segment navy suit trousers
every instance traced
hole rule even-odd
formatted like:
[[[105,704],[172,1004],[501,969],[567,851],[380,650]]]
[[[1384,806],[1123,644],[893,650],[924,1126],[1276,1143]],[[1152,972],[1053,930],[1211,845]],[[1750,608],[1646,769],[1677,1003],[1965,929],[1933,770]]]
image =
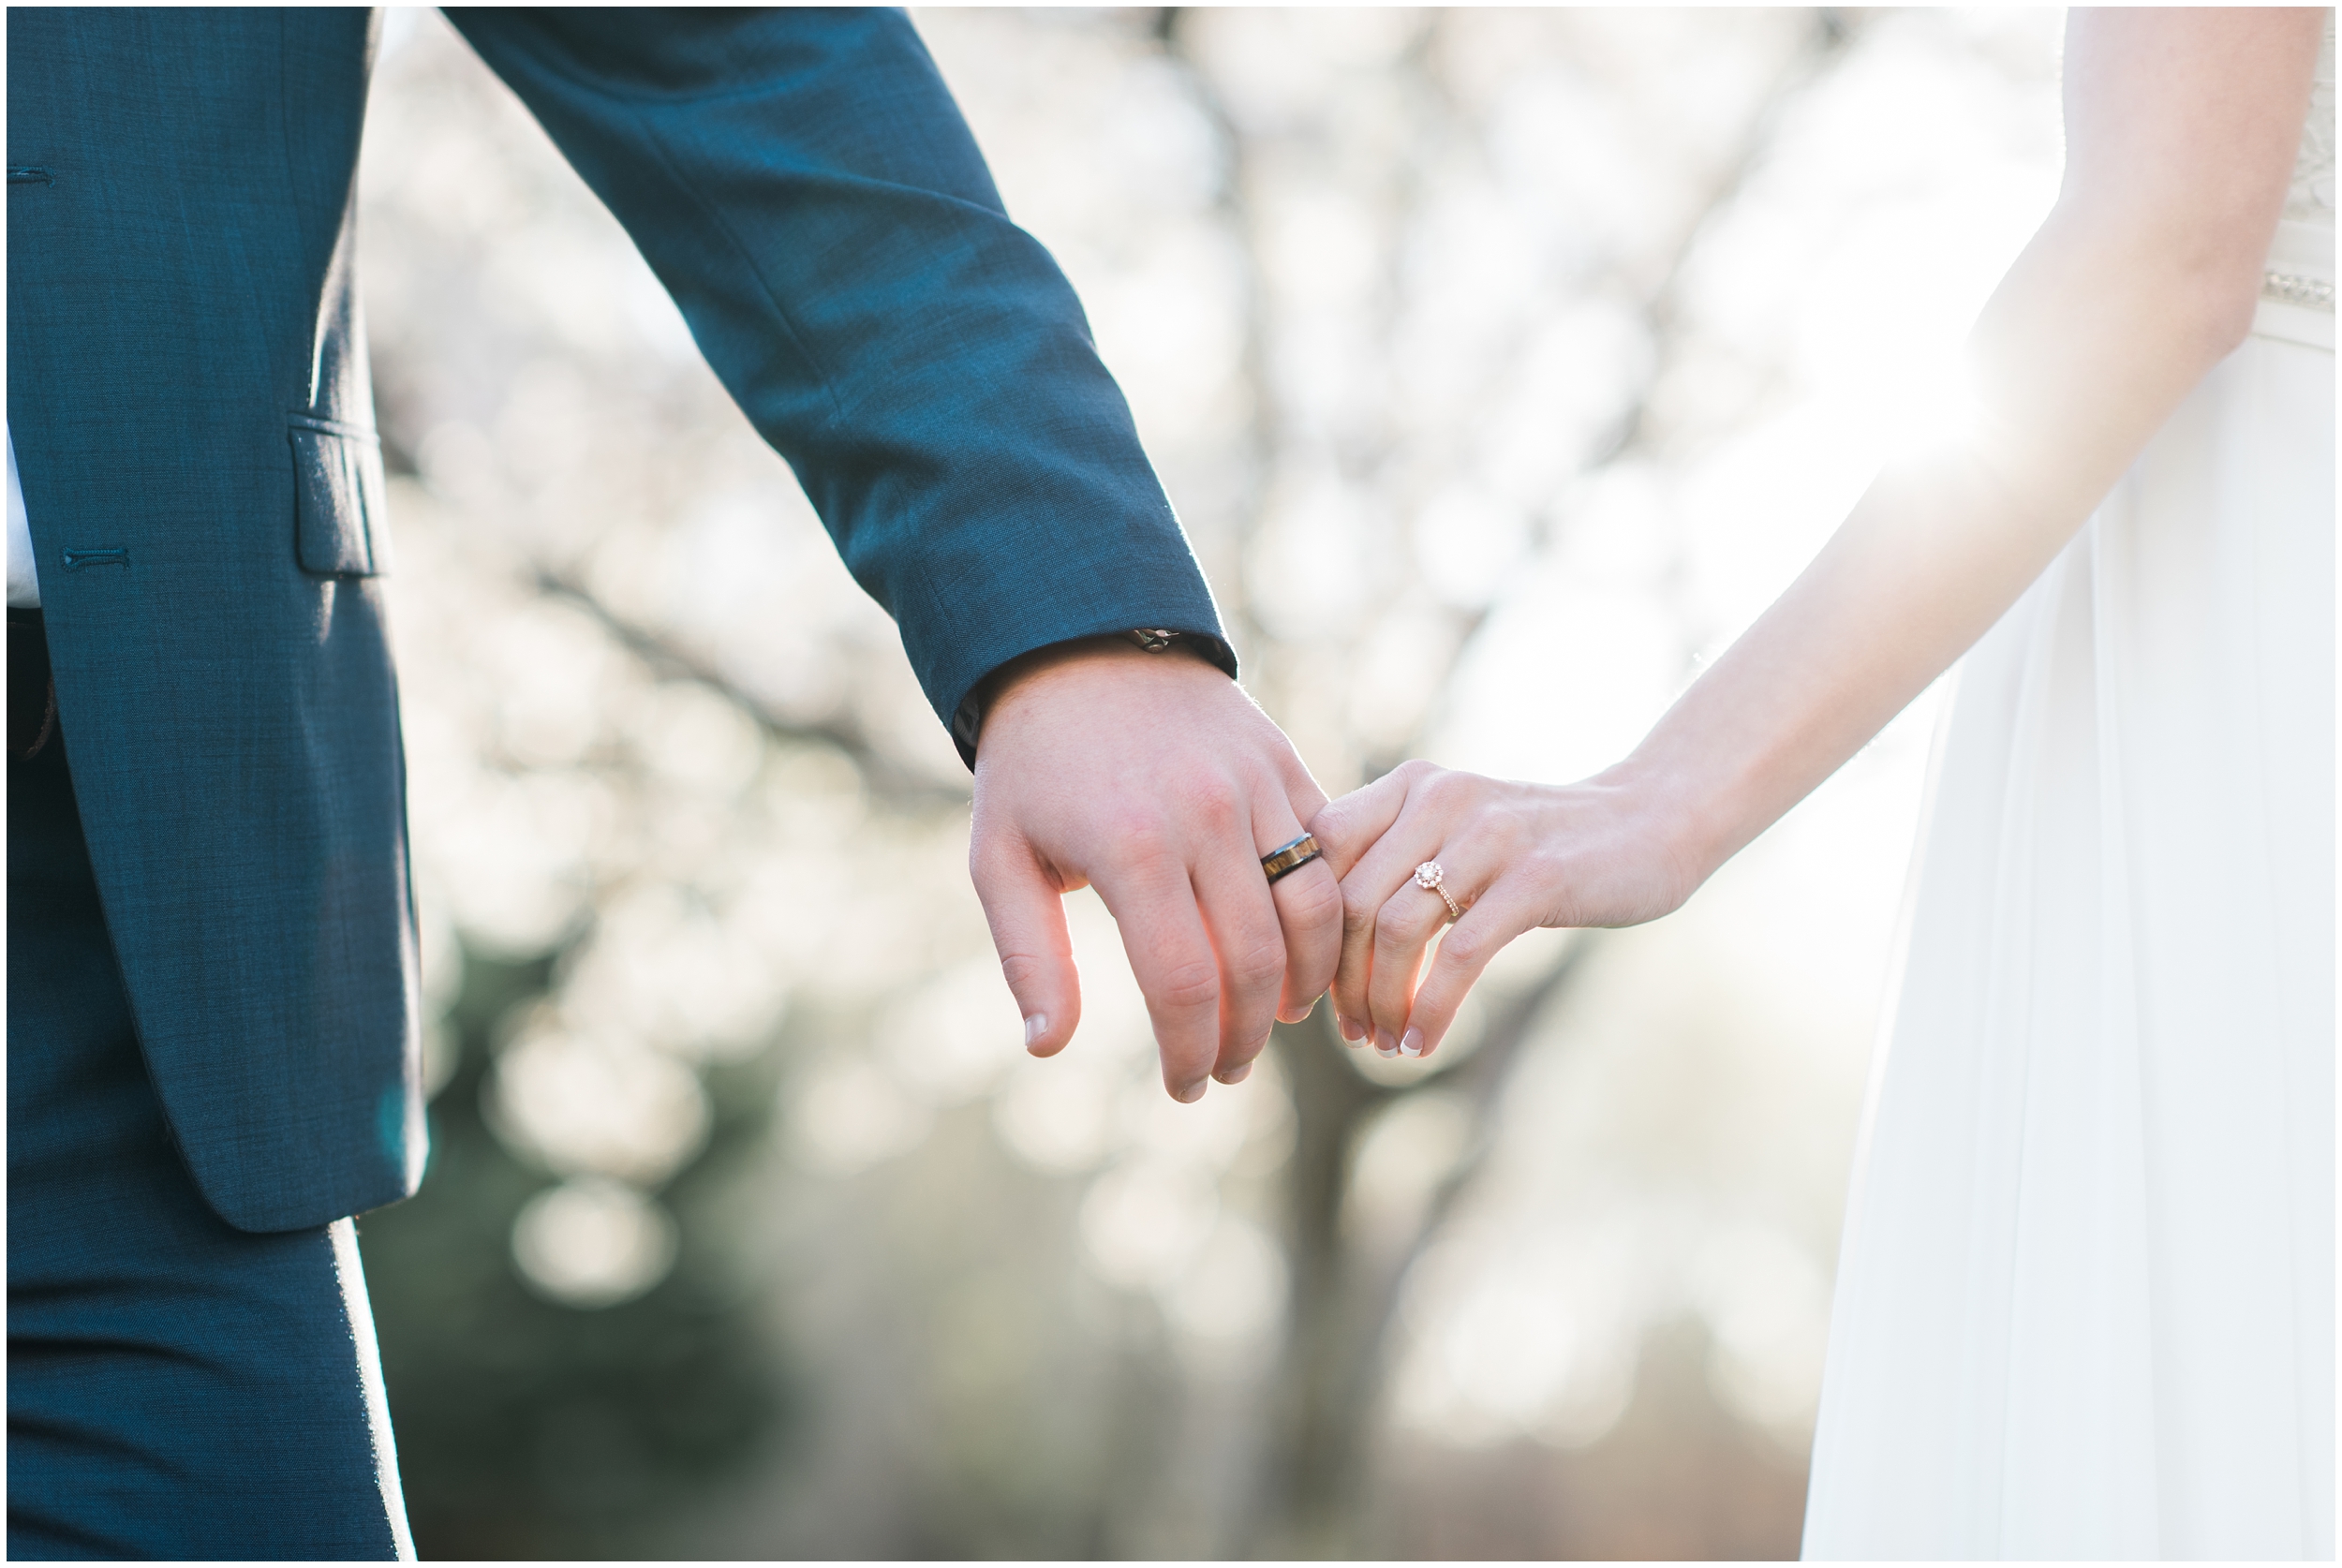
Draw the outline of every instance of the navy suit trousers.
[[[9,762],[7,973],[8,1166],[7,1555],[12,1558],[213,1558],[387,1559],[401,1554],[407,1532],[351,1221],[266,1235],[235,1231],[201,1200],[178,1152],[145,1068],[98,901],[60,735],[34,756]]]

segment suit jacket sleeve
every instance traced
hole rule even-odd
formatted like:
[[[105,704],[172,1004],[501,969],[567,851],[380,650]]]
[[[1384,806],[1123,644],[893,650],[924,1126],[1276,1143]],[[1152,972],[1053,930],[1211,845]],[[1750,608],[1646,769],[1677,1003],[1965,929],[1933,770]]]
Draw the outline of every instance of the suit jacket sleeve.
[[[856,579],[895,618],[925,693],[947,726],[984,676],[1023,652],[1074,638],[1152,626],[1192,632],[1234,674],[1209,593],[1069,285],[1043,246],[1009,220],[971,136],[910,21],[899,10],[456,9],[450,20],[520,96],[620,221],[679,304],[703,352],[758,429],[790,463]]]

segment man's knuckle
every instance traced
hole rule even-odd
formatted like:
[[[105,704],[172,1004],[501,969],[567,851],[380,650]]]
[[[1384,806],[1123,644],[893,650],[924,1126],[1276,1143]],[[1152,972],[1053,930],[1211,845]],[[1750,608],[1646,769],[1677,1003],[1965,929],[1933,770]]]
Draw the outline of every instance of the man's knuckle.
[[[1339,886],[1327,877],[1289,879],[1296,884],[1286,890],[1282,900],[1287,920],[1299,929],[1314,929],[1329,925],[1342,918],[1345,912],[1345,902]]]
[[[1002,955],[1001,962],[1004,979],[1012,991],[1021,992],[1029,985],[1046,977],[1048,968],[1045,959],[1030,954],[1016,954]]]
[[[1134,847],[1144,848],[1168,843],[1171,836],[1166,812],[1155,802],[1131,799],[1104,816],[1102,826],[1118,849],[1127,851]]]
[[[1242,792],[1234,780],[1220,773],[1214,772],[1190,777],[1178,786],[1176,797],[1182,813],[1189,821],[1216,831],[1233,823],[1240,814],[1243,804]]]
[[[1183,865],[1173,834],[1159,814],[1132,812],[1120,815],[1111,826],[1105,857],[1128,874],[1160,875]]]
[[[1250,988],[1256,988],[1282,978],[1286,967],[1286,950],[1281,939],[1273,937],[1246,945],[1238,954],[1232,967],[1237,980]]]
[[[1158,1005],[1174,1009],[1190,1009],[1216,1003],[1219,994],[1219,977],[1216,969],[1208,962],[1197,960],[1173,967],[1161,977],[1156,991]]]

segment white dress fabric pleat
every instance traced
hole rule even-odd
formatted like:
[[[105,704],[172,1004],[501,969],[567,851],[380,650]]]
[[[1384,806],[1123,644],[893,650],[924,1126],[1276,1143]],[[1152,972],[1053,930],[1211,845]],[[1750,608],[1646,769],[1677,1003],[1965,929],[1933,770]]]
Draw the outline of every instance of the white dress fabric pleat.
[[[2333,1558],[2335,1551],[2335,394],[2330,22],[2323,80],[2324,210],[2285,222],[2255,333],[2194,392],[2071,545],[1965,660],[1939,742],[1897,999],[1874,1075],[1842,1251],[1806,1519],[1805,1556],[1831,1559]]]

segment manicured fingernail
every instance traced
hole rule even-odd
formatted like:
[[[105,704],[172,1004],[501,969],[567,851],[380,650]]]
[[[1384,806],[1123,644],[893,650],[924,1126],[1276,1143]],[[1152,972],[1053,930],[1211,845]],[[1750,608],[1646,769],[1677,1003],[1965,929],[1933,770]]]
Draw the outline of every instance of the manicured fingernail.
[[[1202,1098],[1207,1091],[1208,1079],[1198,1079],[1185,1089],[1178,1092],[1176,1097],[1180,1103],[1194,1103]]]
[[[1045,1014],[1037,1013],[1026,1017],[1024,1021],[1025,1043],[1029,1048],[1046,1032],[1048,1020]]]
[[[1375,1047],[1377,1054],[1386,1058],[1395,1057],[1398,1053],[1398,1046],[1386,1029],[1376,1033]]]
[[[1336,1019],[1338,1030],[1345,1042],[1354,1045],[1364,1039],[1365,1033],[1363,1028],[1346,1017],[1337,1014]]]
[[[1224,1085],[1233,1086],[1243,1082],[1249,1075],[1253,1069],[1253,1063],[1249,1061],[1217,1074],[1219,1081]]]
[[[1405,1033],[1400,1044],[1400,1053],[1406,1058],[1419,1058],[1423,1052],[1423,1037],[1420,1030],[1411,1028]]]

